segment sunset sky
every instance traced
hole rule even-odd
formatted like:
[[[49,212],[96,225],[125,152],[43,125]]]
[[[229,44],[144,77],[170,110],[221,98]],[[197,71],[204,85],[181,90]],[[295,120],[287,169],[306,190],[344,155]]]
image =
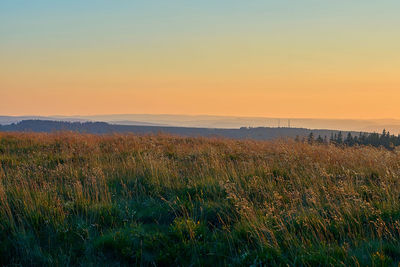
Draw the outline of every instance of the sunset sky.
[[[41,0],[0,0],[0,115],[56,115],[141,113],[160,114],[204,114],[277,117],[348,118],[400,118],[400,0],[205,0],[201,1],[151,0],[142,1],[112,0],[71,0],[67,1]]]

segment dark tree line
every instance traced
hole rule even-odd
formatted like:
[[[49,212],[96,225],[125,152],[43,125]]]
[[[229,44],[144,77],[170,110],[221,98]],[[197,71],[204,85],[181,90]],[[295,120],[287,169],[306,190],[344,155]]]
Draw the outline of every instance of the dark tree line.
[[[330,144],[351,146],[362,145],[378,147],[383,147],[391,150],[400,145],[400,135],[396,136],[391,134],[388,131],[384,130],[381,134],[377,133],[366,133],[360,132],[360,135],[353,135],[349,132],[345,138],[341,132],[332,134],[328,140],[327,136],[321,137],[322,136],[315,137],[313,133],[311,132],[308,137],[307,140],[308,143]],[[299,141],[298,139],[295,140]]]

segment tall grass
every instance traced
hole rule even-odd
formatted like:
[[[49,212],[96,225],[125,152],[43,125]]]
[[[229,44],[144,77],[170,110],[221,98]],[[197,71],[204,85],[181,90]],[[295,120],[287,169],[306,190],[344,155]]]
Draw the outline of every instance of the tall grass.
[[[368,147],[355,147],[347,148],[328,145],[312,145],[284,140],[271,142],[176,137],[164,135],[150,136],[120,135],[100,136],[68,133],[50,134],[13,134],[0,133],[0,265],[47,266],[156,265],[262,265],[397,266],[400,259],[400,152]]]

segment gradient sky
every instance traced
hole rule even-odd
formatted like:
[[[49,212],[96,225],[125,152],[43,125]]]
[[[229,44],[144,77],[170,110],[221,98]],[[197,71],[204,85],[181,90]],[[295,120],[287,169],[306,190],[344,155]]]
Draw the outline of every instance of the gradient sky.
[[[199,1],[155,0],[138,1],[132,0],[71,0],[67,1],[41,0],[0,0],[0,115],[61,115],[121,113],[205,114],[255,116],[337,118],[400,118],[400,1],[396,0],[208,0]]]

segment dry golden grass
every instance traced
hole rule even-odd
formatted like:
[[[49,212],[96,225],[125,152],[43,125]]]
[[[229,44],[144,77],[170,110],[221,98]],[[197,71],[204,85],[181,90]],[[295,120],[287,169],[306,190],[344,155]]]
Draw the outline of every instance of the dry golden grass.
[[[400,259],[400,152],[368,147],[354,147],[346,148],[327,145],[312,145],[286,140],[268,142],[197,138],[183,138],[164,135],[150,136],[120,135],[102,136],[68,133],[44,134],[0,133],[0,265],[149,265],[321,265],[397,265]]]

